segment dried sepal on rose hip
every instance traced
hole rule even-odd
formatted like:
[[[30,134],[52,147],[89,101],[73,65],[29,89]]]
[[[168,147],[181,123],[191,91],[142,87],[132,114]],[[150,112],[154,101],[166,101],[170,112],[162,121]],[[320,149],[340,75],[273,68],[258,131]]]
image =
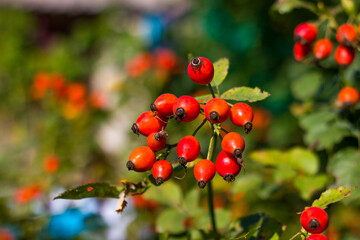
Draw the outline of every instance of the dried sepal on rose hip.
[[[156,156],[154,152],[147,146],[140,146],[142,147],[135,148],[131,153],[129,157],[129,161],[125,164],[129,171],[130,170],[134,170],[136,172],[144,172],[150,170],[153,166],[156,160]]]
[[[232,107],[230,111],[230,119],[234,125],[238,126],[243,127],[245,131],[245,134],[247,134],[251,131],[252,127],[252,123],[254,116],[254,114],[252,108],[248,105],[244,103],[237,103],[232,106]]]
[[[215,163],[216,170],[219,175],[222,176],[225,181],[230,182],[234,181],[236,176],[238,175],[241,169],[241,166],[237,163],[235,158],[233,156],[229,155],[224,151],[221,151],[218,156]]]
[[[207,159],[203,159],[201,160],[195,164],[194,171],[194,175],[197,181],[198,181],[198,185],[200,188],[204,188],[205,187],[207,183],[211,181],[215,175],[216,171],[215,166],[213,162]]]
[[[221,144],[223,151],[224,151],[229,155],[230,155],[234,156],[238,164],[242,166],[244,169],[244,161],[242,155],[245,149],[245,142],[241,135],[235,132],[228,132],[224,137]]]
[[[151,111],[146,111],[139,116],[136,122],[132,125],[131,129],[135,134],[139,134],[139,133],[145,136],[147,136],[154,132],[159,132],[165,128],[167,124],[167,120],[166,118],[157,116],[156,114]]]
[[[152,168],[152,174],[155,180],[157,185],[160,185],[166,181],[169,180],[173,172],[173,168],[170,162],[169,162],[165,160],[160,160],[156,162],[155,163]]]
[[[322,233],[327,228],[328,224],[328,216],[326,212],[326,211],[321,208],[317,207],[308,207],[301,213],[300,220],[302,226],[307,232],[312,233]]]
[[[358,90],[356,88],[349,86],[347,87],[342,88],[338,94],[338,100],[342,106],[343,107],[350,107],[354,106],[358,103],[360,99],[360,95]]]
[[[228,117],[230,112],[230,108],[227,102],[224,100],[220,98],[213,98],[207,102],[204,108],[204,113],[206,118],[212,123],[221,123],[225,121]]]
[[[154,103],[150,105],[150,109],[155,113],[156,111],[158,115],[163,117],[167,117],[172,115],[173,113],[173,106],[177,99],[178,98],[174,95],[170,93],[166,93],[161,95],[154,101]]]
[[[209,84],[212,80],[214,75],[214,68],[212,63],[209,59],[202,57],[195,57],[189,63],[187,71],[189,76],[192,81],[196,83],[201,85],[205,85]]]
[[[200,154],[200,145],[197,139],[193,136],[184,136],[179,142],[177,146],[177,149],[178,161],[182,166],[186,166],[187,162],[191,162],[198,158]]]
[[[197,118],[200,112],[200,106],[197,100],[194,98],[190,96],[182,96],[177,99],[173,106],[173,110],[174,118],[177,122],[189,122]]]

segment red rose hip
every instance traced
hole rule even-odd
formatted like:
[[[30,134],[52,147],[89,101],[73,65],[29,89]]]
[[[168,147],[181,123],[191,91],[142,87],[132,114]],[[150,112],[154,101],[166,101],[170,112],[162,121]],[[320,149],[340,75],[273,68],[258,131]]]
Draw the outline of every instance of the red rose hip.
[[[340,46],[337,47],[335,53],[335,60],[339,66],[345,67],[349,65],[353,62],[355,55],[355,53],[354,48],[340,45]]]
[[[356,30],[354,26],[350,24],[342,24],[338,29],[336,33],[336,38],[339,43],[345,46],[350,47],[356,44],[357,40],[357,35]]]
[[[197,118],[200,112],[200,106],[197,100],[194,98],[190,96],[183,96],[179,97],[175,103],[174,102],[173,109],[174,119],[179,122],[189,122]]]
[[[310,207],[305,209],[302,213],[300,217],[300,221],[303,228],[310,233],[319,233],[324,232],[328,225],[328,216],[326,212],[322,209],[318,207]]]
[[[252,108],[248,105],[244,103],[238,103],[234,104],[230,111],[230,118],[233,124],[235,124],[237,126],[244,127],[245,133],[247,134],[251,131],[252,127],[252,123],[254,115],[253,112]]]
[[[142,147],[135,148],[131,153],[129,157],[129,160],[126,165],[128,169],[129,170],[133,170],[137,172],[144,172],[151,169],[154,164],[156,160],[156,156],[154,152],[147,146],[140,146]]]
[[[321,60],[325,59],[329,57],[333,49],[333,45],[331,41],[328,39],[319,39],[315,44],[313,51],[316,58],[316,59]]]
[[[225,151],[221,151],[218,156],[215,163],[216,170],[220,176],[222,176],[225,181],[230,182],[235,180],[235,178],[239,173],[241,169],[241,165],[237,164],[236,159],[232,156],[227,154]]]
[[[343,106],[344,107],[348,107],[355,106],[359,101],[360,97],[359,92],[356,88],[352,87],[343,87],[338,94],[338,99]]]
[[[319,234],[313,234],[307,238],[305,239],[308,240],[329,240],[325,235]]]
[[[200,145],[198,141],[195,137],[191,136],[187,136],[182,138],[179,142],[177,146],[177,150],[178,160],[181,165],[185,166],[187,162],[190,162],[195,160],[199,156],[200,152]]]
[[[313,24],[305,22],[306,23],[301,23],[298,25],[297,26],[294,31],[294,35],[295,41],[300,43],[304,45],[305,44],[309,44],[315,41],[317,36],[317,27]]]
[[[244,152],[245,146],[245,142],[241,135],[235,132],[230,132],[225,135],[222,141],[222,149],[229,155],[234,156],[238,164],[244,167],[243,162],[242,153]]]
[[[212,63],[209,59],[202,57],[194,57],[190,62],[187,69],[188,73],[189,76],[192,81],[198,84],[203,85],[209,84],[212,80],[214,75],[214,68]]]
[[[147,136],[154,132],[158,132],[162,130],[166,127],[167,123],[166,119],[155,115],[152,111],[148,111],[143,113],[138,117],[137,122],[133,124],[131,129],[132,129],[135,134],[139,134],[139,133],[145,136]]]
[[[212,161],[205,159],[203,159],[196,163],[194,169],[194,175],[197,181],[198,181],[198,185],[200,188],[204,188],[208,182],[212,180],[215,175],[216,171],[214,163]]]
[[[167,117],[173,114],[173,106],[177,99],[178,98],[174,95],[169,93],[167,93],[160,95],[155,101],[155,102],[149,106],[154,113],[156,111],[159,116]]]
[[[227,102],[224,100],[220,98],[213,98],[206,103],[204,110],[205,115],[208,120],[212,123],[221,123],[225,121],[228,117],[230,112],[230,108]]]
[[[166,181],[171,177],[173,170],[171,163],[165,160],[160,160],[156,162],[155,163],[152,168],[152,174],[155,179],[157,185],[159,185]]]
[[[311,45],[309,44],[304,44],[304,45],[298,42],[296,43],[295,43],[293,51],[295,60],[300,61],[302,61],[311,51]]]
[[[147,138],[147,144],[151,150],[156,151],[158,151],[164,148],[166,144],[166,141],[165,134],[163,134],[160,132],[152,132]]]

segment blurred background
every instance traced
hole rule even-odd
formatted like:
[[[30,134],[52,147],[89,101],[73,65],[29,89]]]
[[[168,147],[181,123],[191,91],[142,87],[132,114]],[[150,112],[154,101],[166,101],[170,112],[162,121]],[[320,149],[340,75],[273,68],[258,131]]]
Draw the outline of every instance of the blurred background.
[[[131,150],[146,143],[146,138],[135,136],[129,128],[160,94],[170,92],[177,96],[186,95],[198,96],[207,93],[207,89],[191,82],[186,73],[188,54],[207,57],[214,62],[224,56],[230,60],[229,75],[220,88],[220,92],[236,86],[259,87],[272,95],[264,101],[251,104],[255,112],[254,127],[252,133],[244,137],[246,142],[246,174],[241,174],[234,183],[228,184],[218,176],[214,179],[215,205],[219,231],[226,231],[231,221],[254,213],[265,212],[288,226],[282,239],[289,239],[300,227],[297,212],[301,211],[327,187],[337,183],[326,165],[332,149],[346,137],[344,145],[358,147],[356,138],[343,136],[309,153],[296,155],[308,147],[306,123],[299,125],[299,116],[308,110],[309,103],[314,99],[331,104],[337,91],[307,92],[303,89],[315,79],[320,85],[327,80],[333,90],[341,87],[334,83],[338,71],[326,71],[298,64],[292,57],[293,29],[299,23],[316,17],[303,9],[280,15],[273,0],[252,1],[248,0],[219,1],[160,0],[0,0],[0,226],[0,240],[30,239],[159,239],[158,232],[169,232],[188,237],[197,229],[210,229],[205,191],[199,191],[191,170],[183,181],[173,179],[160,188],[152,187],[144,195],[127,199],[129,204],[122,215],[115,213],[117,199],[52,200],[67,188],[91,182],[104,181],[119,185],[123,179],[136,182],[146,175],[127,171],[125,165]],[[360,200],[356,197],[344,204],[340,203],[329,209],[330,223],[328,233],[329,239],[360,239]],[[309,172],[287,168],[267,168],[258,149],[275,149],[283,154],[292,152],[313,170]],[[201,123],[200,118],[191,124],[168,124],[169,143],[175,143]],[[209,130],[205,127],[197,134],[204,154],[209,140]],[[242,133],[242,129],[232,126],[229,121],[222,126],[226,129]],[[173,151],[167,159],[174,163],[177,156]],[[338,1],[326,1],[330,5],[336,5]],[[296,81],[301,77],[311,82]],[[358,183],[355,172],[352,181]],[[275,155],[275,160],[285,156]],[[351,74],[359,71],[354,67]],[[357,56],[355,67],[360,62]],[[181,177],[182,172],[174,174]]]

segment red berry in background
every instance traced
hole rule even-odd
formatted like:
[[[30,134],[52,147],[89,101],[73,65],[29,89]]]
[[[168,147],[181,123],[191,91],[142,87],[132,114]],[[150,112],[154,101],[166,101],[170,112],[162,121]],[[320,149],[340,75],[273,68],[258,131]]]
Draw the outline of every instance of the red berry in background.
[[[304,22],[306,23],[301,23],[298,25],[297,26],[294,31],[294,35],[295,41],[300,43],[303,44],[309,44],[315,41],[317,36],[317,28],[314,24],[308,23]]]
[[[337,47],[335,53],[335,60],[339,66],[345,67],[349,65],[353,62],[355,55],[355,53],[354,48],[340,45],[340,46]]]
[[[247,134],[251,131],[252,127],[252,123],[254,116],[252,108],[248,105],[244,103],[237,103],[232,106],[232,107],[230,111],[230,118],[233,124],[237,126],[244,127],[245,133]]]
[[[311,45],[309,44],[302,45],[302,44],[298,42],[296,43],[295,43],[293,51],[295,60],[300,61],[302,61],[311,51]]]
[[[213,98],[207,102],[204,108],[205,117],[212,123],[221,123],[225,121],[228,117],[230,112],[230,108],[227,102],[224,100],[220,98]]]
[[[350,107],[355,105],[359,102],[360,98],[360,96],[359,92],[356,88],[352,87],[343,87],[338,94],[338,99],[342,106],[346,107]]]
[[[133,170],[137,172],[144,172],[151,169],[153,166],[156,160],[156,156],[154,152],[147,146],[140,146],[142,147],[135,148],[131,153],[129,157],[129,160],[126,165],[128,169],[129,170]]]
[[[197,181],[198,181],[198,185],[200,188],[204,188],[208,182],[212,180],[215,175],[216,171],[215,166],[213,162],[207,159],[203,159],[196,163],[194,169],[194,175]]]
[[[152,210],[156,209],[159,205],[160,204],[152,200],[147,199],[142,195],[144,194],[139,194],[141,195],[136,195],[132,197],[131,198],[133,202],[134,207],[137,209],[141,209],[141,210],[145,209]]]
[[[197,139],[193,136],[184,136],[179,142],[177,146],[177,150],[178,160],[180,164],[184,166],[188,162],[195,161],[193,160],[197,159],[200,153],[200,145]]]
[[[131,129],[132,129],[135,134],[139,134],[139,133],[145,136],[147,136],[154,132],[159,132],[164,128],[165,128],[167,124],[167,120],[164,118],[157,116],[151,111],[148,111],[143,113],[138,117],[137,122],[133,124]]]
[[[165,94],[160,95],[155,101],[154,103],[150,105],[150,107],[153,112],[157,111],[157,114],[160,116],[166,117],[172,115],[173,113],[173,106],[177,99],[178,98],[174,95],[169,93],[165,93]]]
[[[336,33],[336,37],[337,41],[341,44],[349,47],[355,45],[357,41],[357,35],[356,30],[354,26],[350,24],[342,24],[338,29]]]
[[[305,239],[308,240],[329,240],[325,235],[319,234],[314,234],[312,235]]]
[[[43,164],[43,168],[45,172],[50,174],[54,173],[58,170],[59,166],[59,161],[57,157],[52,155],[45,158]]]
[[[241,165],[237,164],[236,159],[232,156],[227,154],[225,151],[221,151],[218,156],[215,163],[216,170],[220,176],[222,176],[225,181],[230,182],[235,180],[235,178],[239,173],[241,169]]]
[[[238,164],[244,167],[243,162],[242,153],[244,152],[245,146],[245,142],[241,135],[235,132],[230,132],[225,135],[222,141],[222,148],[227,154],[235,157]]]
[[[310,233],[319,233],[324,232],[328,225],[328,216],[326,212],[322,209],[318,207],[310,207],[305,209],[302,213],[300,217],[300,221],[303,228]]]
[[[171,163],[165,160],[160,160],[156,162],[155,163],[152,168],[152,174],[155,179],[157,185],[159,185],[166,181],[171,177],[173,170]]]
[[[187,69],[188,73],[189,76],[192,81],[198,84],[203,85],[209,84],[212,80],[214,75],[214,68],[212,63],[209,59],[202,57],[194,57],[190,62]]]
[[[175,103],[174,102],[173,109],[174,119],[179,122],[189,122],[197,118],[200,112],[200,106],[197,100],[194,98],[190,96],[183,96],[179,97]]]
[[[319,39],[315,44],[314,48],[313,49],[314,54],[316,58],[316,59],[321,60],[325,59],[331,55],[333,49],[333,45],[331,41],[328,39]]]
[[[147,138],[147,144],[149,148],[153,151],[158,151],[164,148],[166,144],[166,139],[164,134],[157,132],[152,132]]]

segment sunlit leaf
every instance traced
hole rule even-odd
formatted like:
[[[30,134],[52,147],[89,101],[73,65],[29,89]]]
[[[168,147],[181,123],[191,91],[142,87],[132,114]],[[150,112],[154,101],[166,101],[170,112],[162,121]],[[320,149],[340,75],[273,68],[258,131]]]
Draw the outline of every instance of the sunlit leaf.
[[[95,197],[104,198],[118,198],[120,193],[124,189],[120,189],[114,185],[108,183],[102,182],[96,182],[94,183],[90,183],[73,188],[69,189],[66,191],[55,197],[54,199],[78,199]]]
[[[212,95],[210,94],[205,94],[207,95],[203,95],[195,97],[199,103],[207,103],[211,98],[212,100]]]
[[[183,225],[183,221],[185,220],[186,216],[182,212],[177,210],[178,209],[168,209],[164,211],[157,217],[156,222],[156,227],[158,232],[180,233],[186,230],[185,229]]]
[[[229,61],[227,58],[223,58],[221,59],[220,59],[213,64],[214,66],[214,77],[211,83],[212,83],[213,86],[218,86],[223,82],[226,77],[228,73],[229,65]]]
[[[353,187],[339,187],[335,189],[329,189],[322,193],[319,199],[315,200],[312,205],[312,206],[317,207],[324,209],[330,204],[332,204],[342,200],[345,198],[349,197],[352,192],[355,188]]]
[[[303,199],[308,200],[311,198],[314,193],[323,189],[324,189],[330,180],[330,177],[324,174],[320,174],[322,175],[310,176],[300,176],[296,178],[294,182],[294,186],[300,193],[300,195]]]
[[[298,147],[297,147],[290,149],[289,154],[293,168],[310,175],[316,174],[319,168],[319,160],[317,156],[311,151],[307,149]]]
[[[254,102],[262,100],[263,100],[271,95],[269,93],[265,91],[261,91],[258,87],[253,88],[247,87],[235,87],[231,89],[222,94],[221,97],[222,98],[227,100],[242,101]]]
[[[272,7],[273,12],[274,11],[278,11],[280,14],[284,14],[288,13],[297,8],[308,8],[306,9],[314,8],[312,4],[299,0],[277,0]]]
[[[172,181],[168,181],[159,186],[155,187],[151,187],[150,189],[146,191],[145,196],[147,199],[162,203],[166,205],[175,206],[179,206],[179,205],[182,201],[182,192],[179,186],[173,182]]]

